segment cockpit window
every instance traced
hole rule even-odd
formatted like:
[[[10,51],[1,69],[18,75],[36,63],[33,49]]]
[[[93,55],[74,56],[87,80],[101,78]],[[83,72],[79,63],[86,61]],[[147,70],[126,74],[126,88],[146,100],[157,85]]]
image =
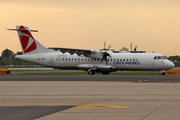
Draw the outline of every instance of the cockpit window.
[[[159,57],[158,55],[157,59],[161,59],[160,55]]]
[[[155,56],[154,59],[168,59],[164,56]]]
[[[160,57],[163,59],[168,59],[164,56]]]

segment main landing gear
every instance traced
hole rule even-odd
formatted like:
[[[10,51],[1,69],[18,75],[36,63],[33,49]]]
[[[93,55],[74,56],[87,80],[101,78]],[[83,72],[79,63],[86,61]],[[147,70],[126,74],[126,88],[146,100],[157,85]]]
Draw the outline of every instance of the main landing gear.
[[[88,70],[88,74],[91,75],[95,75],[95,71],[93,70]],[[108,75],[110,73],[108,72],[102,72],[103,75]]]
[[[89,70],[88,73],[90,75],[94,75],[95,73],[95,71],[91,70]]]

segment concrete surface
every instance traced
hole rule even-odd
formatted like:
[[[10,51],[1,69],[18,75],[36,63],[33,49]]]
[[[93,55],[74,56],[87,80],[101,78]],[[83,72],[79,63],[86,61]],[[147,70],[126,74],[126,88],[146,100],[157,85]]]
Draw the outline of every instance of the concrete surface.
[[[6,120],[12,118],[11,114],[15,112],[9,110],[4,110],[8,107],[13,107],[16,114],[13,116],[14,120],[19,120],[23,117],[18,115],[22,113],[17,111],[21,107],[25,107],[24,111],[28,111],[30,108],[28,107],[36,107],[36,110],[42,111],[40,115],[32,109],[31,113],[27,112],[24,112],[24,116],[28,118],[29,114],[33,119],[40,120],[61,120],[59,119],[68,120],[109,120],[171,120],[179,120],[180,116],[180,83],[165,83],[164,81],[161,83],[138,83],[137,81],[132,83],[128,82],[116,81],[86,81],[85,78],[81,81],[51,81],[53,77],[49,79],[48,77],[49,81],[24,81],[18,81],[18,79],[11,81],[0,81],[0,109],[4,111],[4,112],[0,114],[0,118],[6,118]],[[52,111],[48,111],[49,109],[40,110],[43,108],[40,106],[45,106],[46,108],[51,107]],[[66,109],[61,109],[62,106],[66,106]],[[91,79],[93,78],[97,79],[95,75],[95,77],[90,77]],[[37,79],[43,79],[42,77]],[[58,108],[59,111],[57,111],[57,106]],[[7,78],[6,76],[3,77]],[[36,76],[32,77],[35,78]]]

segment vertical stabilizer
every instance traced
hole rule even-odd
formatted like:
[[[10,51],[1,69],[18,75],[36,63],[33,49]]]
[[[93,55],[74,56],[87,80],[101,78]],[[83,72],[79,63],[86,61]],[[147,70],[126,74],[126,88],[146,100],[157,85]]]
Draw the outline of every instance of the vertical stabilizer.
[[[46,48],[42,45],[32,36],[31,31],[34,32],[38,32],[35,30],[30,30],[27,26],[19,25],[21,26],[16,26],[17,29],[7,29],[10,30],[16,30],[18,33],[19,39],[20,41],[23,54],[29,54],[42,53],[49,52],[51,51],[52,53],[52,50]]]

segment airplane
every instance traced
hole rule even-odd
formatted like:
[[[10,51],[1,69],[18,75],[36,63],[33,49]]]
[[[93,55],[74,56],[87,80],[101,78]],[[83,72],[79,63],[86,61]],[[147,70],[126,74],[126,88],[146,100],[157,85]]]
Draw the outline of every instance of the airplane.
[[[102,73],[103,75],[107,75],[111,72],[127,70],[125,71],[161,71],[170,69],[174,67],[175,65],[164,56],[164,55],[156,53],[144,53],[144,51],[134,51],[124,52],[120,51],[100,50],[88,50],[82,49],[60,48],[56,47],[52,48],[47,48],[45,47],[40,43],[32,36],[31,32],[39,32],[36,30],[30,30],[27,26],[21,25],[17,26],[16,25],[16,29],[7,29],[9,30],[13,30],[18,32],[19,39],[20,41],[23,54],[21,55],[16,55],[16,58],[45,66],[50,67],[56,69],[82,70],[87,71],[89,75],[93,75],[96,73]]]

